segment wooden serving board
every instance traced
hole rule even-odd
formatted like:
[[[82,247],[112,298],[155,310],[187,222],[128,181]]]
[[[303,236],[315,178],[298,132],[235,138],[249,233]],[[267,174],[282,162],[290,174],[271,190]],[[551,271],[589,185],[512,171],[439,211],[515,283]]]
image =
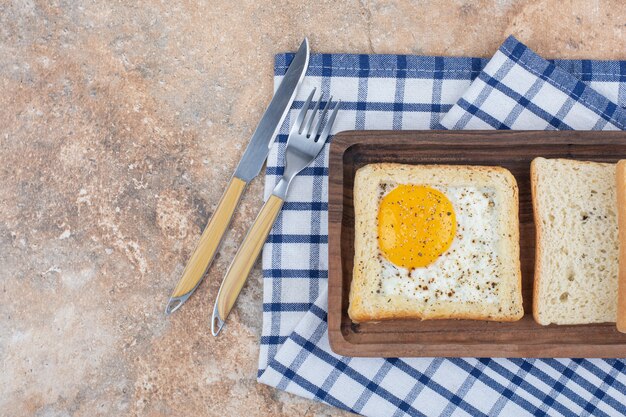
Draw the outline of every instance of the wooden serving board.
[[[626,358],[626,334],[618,333],[614,323],[568,326],[540,326],[531,318],[535,239],[529,173],[531,160],[538,156],[608,162],[626,159],[626,132],[474,131],[348,131],[335,136],[330,148],[329,192],[329,291],[328,322],[330,343],[334,352],[347,356],[376,357],[592,357]],[[347,314],[349,290],[352,277],[354,244],[353,180],[357,169],[368,163],[391,162],[413,164],[449,164],[502,166],[510,170],[519,185],[521,266],[523,279],[524,318],[517,322],[509,323],[463,320],[438,320],[422,321],[396,320],[373,323],[353,324]]]

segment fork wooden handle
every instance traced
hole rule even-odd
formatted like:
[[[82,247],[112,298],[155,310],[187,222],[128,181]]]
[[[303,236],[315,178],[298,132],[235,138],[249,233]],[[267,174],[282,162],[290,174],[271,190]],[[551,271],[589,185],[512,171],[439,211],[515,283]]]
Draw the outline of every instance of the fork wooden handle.
[[[236,254],[223,280],[216,300],[211,323],[212,332],[215,337],[218,334],[222,327],[247,279],[249,274],[255,263],[270,231],[283,204],[283,200],[272,194],[262,208]]]
[[[186,266],[184,271],[171,296],[165,312],[169,314],[178,308],[191,294],[203,278],[218,249],[224,234],[229,225],[236,207],[246,186],[246,182],[234,176],[230,181],[220,200],[216,209],[203,232],[197,245]]]

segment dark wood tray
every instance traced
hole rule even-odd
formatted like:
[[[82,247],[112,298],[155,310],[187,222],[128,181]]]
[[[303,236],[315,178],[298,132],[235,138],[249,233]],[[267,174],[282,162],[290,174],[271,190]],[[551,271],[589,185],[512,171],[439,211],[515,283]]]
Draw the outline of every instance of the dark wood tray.
[[[540,326],[531,318],[535,239],[529,173],[531,159],[540,156],[551,158],[559,157],[595,161],[613,162],[626,157],[626,132],[471,131],[350,131],[340,133],[334,137],[330,150],[329,193],[329,295],[328,320],[330,344],[334,352],[347,356],[378,357],[626,357],[626,334],[620,334],[612,323],[574,326]],[[347,314],[349,289],[352,277],[354,246],[353,180],[356,170],[364,165],[377,162],[393,162],[415,164],[446,164],[499,165],[510,170],[518,182],[520,203],[520,242],[525,316],[519,322],[508,323],[462,320],[401,321],[397,320],[374,323],[353,324]]]

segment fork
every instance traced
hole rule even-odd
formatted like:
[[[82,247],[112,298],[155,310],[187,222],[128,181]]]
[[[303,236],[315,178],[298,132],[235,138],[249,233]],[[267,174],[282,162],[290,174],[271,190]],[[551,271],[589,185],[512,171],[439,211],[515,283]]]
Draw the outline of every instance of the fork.
[[[219,334],[245,282],[280,211],[294,177],[314,160],[323,148],[329,135],[337,114],[341,101],[337,102],[325,124],[324,119],[331,106],[332,95],[319,115],[317,123],[313,124],[322,102],[321,94],[308,118],[309,109],[316,90],[313,88],[297,117],[288,137],[285,155],[285,169],[282,177],[265,203],[243,241],[228,269],[220,287],[214,307],[211,320],[211,332],[215,337]]]

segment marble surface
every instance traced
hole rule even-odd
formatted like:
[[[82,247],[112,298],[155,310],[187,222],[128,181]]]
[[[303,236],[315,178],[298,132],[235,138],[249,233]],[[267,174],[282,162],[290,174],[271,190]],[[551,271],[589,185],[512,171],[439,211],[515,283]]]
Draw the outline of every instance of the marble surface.
[[[96,2],[76,1],[0,0],[0,346],[0,414],[8,416],[207,416],[240,415],[305,416],[348,415],[335,409],[257,384],[255,380],[261,320],[261,281],[258,263],[231,317],[228,330],[218,339],[211,338],[207,325],[211,303],[228,262],[261,203],[263,177],[253,181],[234,220],[234,225],[206,280],[182,310],[167,320],[163,314],[164,304],[272,93],[273,53],[295,49],[306,34],[314,51],[490,56],[508,34],[514,34],[545,57],[626,59],[626,6],[622,0],[592,1],[362,1],[180,1]]]

